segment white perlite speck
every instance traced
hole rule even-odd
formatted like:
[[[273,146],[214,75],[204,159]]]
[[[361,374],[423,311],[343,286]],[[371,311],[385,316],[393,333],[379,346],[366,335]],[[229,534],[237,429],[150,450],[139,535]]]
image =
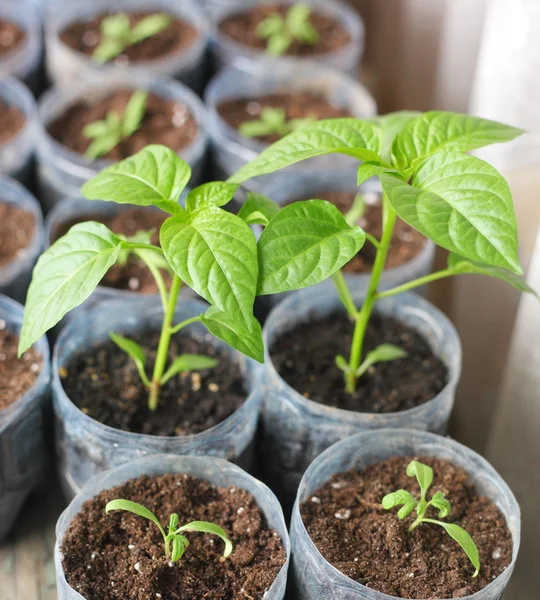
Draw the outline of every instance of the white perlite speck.
[[[140,562],[137,562],[134,566],[135,570],[138,572],[140,572],[141,568]]]
[[[343,481],[339,481],[331,483],[331,487],[338,490],[342,489],[348,485],[347,482]]]
[[[500,548],[499,550],[498,548],[494,550],[492,554],[492,558],[495,560],[500,559],[502,554],[501,553]]]
[[[341,520],[345,520],[349,519],[351,515],[351,511],[348,509],[341,509],[335,513],[335,518]]]
[[[128,547],[129,550],[133,550],[135,547],[135,545],[131,544],[129,544]]]
[[[321,500],[318,497],[314,496],[311,498],[311,502],[317,504],[321,504]]]
[[[239,509],[238,507],[237,514],[239,515],[243,514],[245,512],[245,508],[244,507],[240,507]]]

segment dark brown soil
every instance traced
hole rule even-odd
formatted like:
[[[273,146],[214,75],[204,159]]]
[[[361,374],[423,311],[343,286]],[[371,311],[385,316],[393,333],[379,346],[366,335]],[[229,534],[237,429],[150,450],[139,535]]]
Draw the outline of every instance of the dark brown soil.
[[[263,108],[270,107],[284,109],[287,121],[294,119],[310,118],[317,120],[352,116],[349,110],[334,106],[325,97],[309,92],[295,90],[288,93],[278,93],[252,98],[245,98],[223,101],[217,107],[218,112],[222,118],[234,128],[238,129],[242,123],[259,119]],[[272,134],[255,138],[271,144],[281,138],[278,134]]]
[[[198,32],[188,23],[171,15],[171,24],[165,29],[153,36],[126,48],[124,52],[117,56],[112,62],[122,65],[135,62],[155,60],[164,58],[174,54],[180,54],[189,48],[198,36]],[[75,51],[91,56],[101,42],[101,34],[100,29],[102,20],[110,14],[118,14],[112,12],[107,14],[103,14],[88,21],[75,22],[62,31],[59,36],[61,41]],[[131,26],[146,17],[157,13],[147,12],[133,12],[129,14]]]
[[[2,203],[0,199],[0,268],[15,260],[20,252],[29,246],[35,233],[36,225],[34,216],[30,213],[15,205],[10,203]]]
[[[366,330],[364,355],[378,345],[385,343],[398,346],[408,353],[408,357],[388,362],[381,362],[371,366],[359,380],[355,395],[347,394],[344,389],[343,372],[335,365],[335,357],[340,354],[348,358],[353,330],[353,324],[344,314],[336,313],[323,320],[309,320],[281,336],[272,344],[271,353],[273,363],[281,376],[288,384],[305,397],[319,403],[351,411],[371,413],[387,413],[401,411],[415,407],[429,401],[443,389],[448,380],[447,369],[441,360],[433,355],[427,341],[415,330],[391,318],[382,318],[374,313]]]
[[[148,94],[146,111],[138,130],[100,158],[114,160],[121,160],[130,156],[150,144],[162,144],[178,152],[191,144],[198,134],[197,125],[187,106],[181,103],[159,97],[153,94]],[[60,116],[49,124],[47,128],[50,135],[59,142],[74,152],[84,154],[92,141],[82,134],[85,126],[96,121],[105,119],[109,111],[115,111],[122,116],[133,91],[125,89],[117,91],[95,102],[79,101],[72,105]]]
[[[22,396],[35,382],[41,370],[42,358],[39,352],[32,347],[19,358],[17,358],[17,348],[19,340],[17,335],[7,330],[5,321],[0,318],[0,410],[7,408]]]
[[[0,57],[4,57],[21,46],[25,41],[27,37],[27,33],[20,27],[16,23],[2,19],[0,19]]]
[[[166,216],[163,212],[154,210],[136,207],[120,209],[117,215],[111,216],[103,214],[93,214],[81,217],[61,224],[53,234],[54,240],[62,236],[75,224],[87,221],[95,221],[105,224],[112,232],[129,237],[134,236],[137,232],[155,230],[151,240],[154,245],[159,243],[159,230]],[[133,291],[146,294],[158,293],[158,288],[152,275],[143,262],[134,255],[130,255],[125,265],[116,264],[108,271],[100,285],[117,289]],[[170,282],[170,275],[163,269],[161,272],[167,284]]]
[[[68,583],[88,600],[155,600],[261,600],[285,561],[285,552],[278,534],[269,528],[254,498],[249,492],[235,487],[219,488],[188,475],[165,475],[154,477],[143,476],[101,493],[84,504],[80,512],[70,525],[62,543],[63,565]],[[223,543],[217,536],[191,532],[185,533],[190,544],[180,561],[171,564],[165,557],[163,539],[156,526],[143,518],[121,511],[105,514],[106,502],[119,498],[128,499],[148,507],[165,526],[173,512],[178,514],[180,525],[196,520],[204,520],[221,526],[233,543],[233,553],[222,561]]]
[[[60,372],[63,386],[69,398],[86,414],[100,422],[120,430],[163,436],[174,436],[194,434],[207,430],[227,418],[244,402],[246,395],[239,366],[203,339],[179,334],[170,342],[169,361],[182,353],[201,354],[218,358],[219,364],[214,369],[198,372],[178,374],[162,387],[160,405],[156,411],[150,412],[147,407],[148,392],[141,382],[133,361],[110,341],[97,345],[90,350],[77,355],[68,366]],[[152,372],[159,339],[159,333],[147,331],[136,336],[129,336],[144,348],[147,359],[147,374]]]
[[[0,144],[4,144],[8,142],[18,134],[24,127],[26,122],[26,118],[19,108],[15,106],[9,105],[0,99]]]
[[[380,592],[407,599],[446,598],[459,598],[473,594],[483,588],[504,571],[511,561],[512,539],[503,515],[489,499],[478,495],[466,472],[446,461],[422,457],[394,457],[359,470],[336,475],[301,506],[302,517],[310,536],[324,557],[345,575]],[[405,471],[407,464],[414,458],[434,468],[434,483],[427,495],[429,499],[436,491],[442,491],[453,507],[445,522],[460,524],[471,535],[479,550],[481,568],[478,576],[473,579],[474,568],[458,544],[447,535],[441,526],[424,523],[411,532],[406,531],[416,516],[415,511],[401,522],[396,515],[397,510],[382,510],[381,501],[385,494],[404,488],[419,498],[419,487],[415,479],[407,477]],[[437,519],[437,512],[429,507],[427,516]]]
[[[222,20],[219,26],[221,32],[236,41],[251,48],[264,51],[267,45],[267,40],[259,37],[256,32],[258,25],[270,15],[278,13],[285,16],[289,7],[284,5],[274,4],[262,4],[249,10],[235,13]],[[319,33],[319,43],[312,45],[295,40],[287,50],[286,55],[300,57],[309,57],[338,51],[350,43],[350,35],[346,28],[334,18],[320,12],[312,11],[309,21]]]

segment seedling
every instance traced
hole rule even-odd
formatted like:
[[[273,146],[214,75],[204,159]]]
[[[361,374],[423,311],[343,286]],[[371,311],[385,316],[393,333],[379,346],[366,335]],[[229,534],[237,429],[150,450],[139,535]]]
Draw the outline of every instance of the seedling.
[[[276,134],[282,137],[288,134],[303,125],[313,120],[309,118],[287,120],[285,111],[280,108],[264,107],[261,112],[260,119],[252,120],[243,122],[238,129],[239,133],[246,137],[259,137]]]
[[[409,533],[423,523],[429,523],[441,526],[461,547],[475,568],[473,578],[479,574],[480,564],[478,549],[471,536],[460,526],[426,517],[427,512],[430,506],[438,510],[438,519],[445,519],[451,512],[451,505],[442,492],[436,492],[428,502],[427,497],[427,492],[433,481],[433,471],[431,467],[414,460],[407,465],[406,474],[410,477],[416,477],[421,491],[420,499],[414,498],[412,494],[406,490],[401,489],[386,495],[382,500],[382,507],[387,510],[400,506],[397,516],[401,520],[405,519],[415,510],[417,516],[408,529]]]
[[[173,563],[181,559],[185,551],[189,545],[189,540],[181,533],[191,531],[211,534],[216,535],[222,539],[225,544],[223,559],[226,559],[231,553],[233,549],[233,545],[227,536],[225,532],[220,526],[204,521],[194,521],[180,527],[178,527],[179,519],[178,514],[174,513],[170,515],[167,533],[157,517],[147,508],[137,503],[123,499],[116,499],[107,504],[105,509],[107,514],[114,510],[120,510],[127,511],[149,520],[156,525],[164,539],[165,555]]]
[[[146,264],[154,277],[160,294],[164,315],[155,363],[151,374],[147,372],[146,357],[142,347],[132,340],[111,331],[111,339],[134,361],[143,384],[148,390],[148,408],[152,411],[157,409],[161,387],[178,373],[211,368],[217,364],[215,359],[206,356],[183,354],[167,365],[169,347],[172,335],[197,322],[203,323],[211,333],[246,355],[262,363],[264,355],[261,328],[253,313],[259,268],[255,235],[245,220],[222,209],[233,197],[238,185],[213,181],[191,190],[186,196],[185,209],[177,202],[190,177],[191,168],[171,150],[163,146],[151,145],[129,158],[105,169],[83,186],[82,195],[91,200],[102,200],[145,206],[156,206],[170,215],[160,228],[160,245],[151,245],[148,234],[129,239],[116,235],[101,223],[89,222],[77,224],[43,253],[36,265],[28,293],[19,345],[20,355],[71,310],[86,300],[113,264],[127,259],[128,253],[133,253]],[[174,317],[182,281],[212,305],[205,313],[188,318],[175,324]],[[168,290],[160,270],[165,267],[172,273],[171,284]]]
[[[131,96],[125,107],[123,115],[115,111],[109,111],[105,119],[93,122],[85,126],[83,130],[83,135],[87,138],[93,140],[86,151],[84,155],[91,159],[96,159],[106,154],[119,144],[123,140],[129,137],[139,129],[146,110],[147,92],[142,90],[137,90]]]
[[[92,56],[94,60],[102,63],[106,63],[122,53],[126,48],[155,35],[168,28],[171,23],[171,18],[165,14],[154,14],[143,18],[131,27],[129,15],[122,13],[119,13],[105,17],[102,21],[100,27],[101,39],[100,43],[95,49]]]
[[[256,34],[262,39],[267,39],[267,46],[266,50],[268,54],[278,57],[283,55],[295,40],[308,45],[316,45],[320,38],[319,34],[315,27],[310,23],[311,8],[306,4],[295,4],[289,8],[284,19],[278,12],[269,16],[260,22],[256,30]]]
[[[442,278],[464,273],[483,274],[500,279],[521,291],[535,293],[520,276],[522,272],[517,253],[517,229],[510,190],[502,175],[486,162],[465,152],[494,143],[510,141],[523,133],[519,129],[495,122],[466,115],[435,111],[426,113],[400,112],[369,120],[349,118],[313,121],[271,145],[230,178],[229,182],[239,184],[251,178],[271,173],[308,158],[334,153],[346,154],[362,161],[358,171],[358,186],[373,176],[379,177],[382,187],[383,234],[379,240],[357,227],[354,213],[345,219],[334,206],[319,200],[297,202],[265,214],[266,227],[258,243],[260,269],[258,295],[281,293],[313,285],[331,276],[354,327],[349,357],[338,356],[335,363],[343,371],[347,393],[355,393],[358,379],[375,363],[403,358],[404,352],[395,346],[383,345],[364,355],[364,338],[376,301],[392,296]],[[447,268],[383,291],[380,286],[397,217],[449,252]],[[340,269],[360,250],[366,239],[376,247],[376,255],[363,306],[356,307]],[[259,205],[253,200],[245,211],[261,212]],[[267,199],[261,206],[268,208],[271,199]]]

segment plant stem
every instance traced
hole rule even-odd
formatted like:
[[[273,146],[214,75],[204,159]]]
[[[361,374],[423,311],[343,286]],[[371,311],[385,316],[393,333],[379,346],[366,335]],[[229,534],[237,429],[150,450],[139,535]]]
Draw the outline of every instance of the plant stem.
[[[410,532],[414,530],[419,525],[424,521],[423,516],[418,516],[408,529],[408,532]]]
[[[171,328],[171,333],[174,334],[178,332],[185,327],[190,324],[201,321],[201,316],[196,316],[187,319],[181,322],[175,326]]]
[[[358,378],[357,371],[361,363],[364,340],[367,326],[372,313],[377,294],[377,290],[384,270],[397,215],[391,206],[385,194],[383,194],[382,202],[383,218],[383,232],[378,247],[366,296],[361,309],[357,314],[351,347],[349,366],[350,370],[345,375],[346,392],[352,395],[356,389],[356,383]]]
[[[376,293],[376,299],[383,298],[398,294],[417,287],[443,278],[451,276],[457,273],[451,269],[444,269],[430,274],[388,290]]]
[[[152,378],[148,404],[149,411],[155,411],[158,405],[161,379],[166,367],[169,347],[172,332],[172,322],[181,285],[181,279],[175,274],[172,279],[171,286],[164,317]]]
[[[168,298],[167,297],[167,290],[165,282],[159,270],[151,261],[146,259],[144,251],[140,251],[135,253],[145,264],[150,271],[156,282],[159,292],[161,299],[163,310],[166,311]]]
[[[350,318],[355,319],[357,318],[358,313],[345,281],[342,271],[338,270],[332,275],[332,279],[337,290],[340,299],[346,309],[348,314]]]

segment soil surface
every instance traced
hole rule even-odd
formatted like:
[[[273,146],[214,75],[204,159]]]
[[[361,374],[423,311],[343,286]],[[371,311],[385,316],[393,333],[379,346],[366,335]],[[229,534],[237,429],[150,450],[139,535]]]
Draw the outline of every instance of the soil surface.
[[[27,40],[27,32],[15,23],[11,21],[0,19],[0,57],[4,57],[21,46]]]
[[[156,60],[186,51],[194,42],[198,35],[196,29],[189,23],[169,15],[171,19],[171,25],[157,34],[128,47],[122,53],[112,60],[113,63],[123,66],[135,62]],[[91,56],[101,42],[101,34],[100,29],[103,19],[116,12],[107,13],[100,15],[88,21],[81,21],[71,24],[60,33],[60,40],[75,51]],[[156,14],[152,12],[129,12],[131,27],[145,17]]]
[[[34,216],[29,212],[11,203],[2,203],[0,199],[0,267],[4,267],[17,258],[20,252],[28,247],[31,242],[35,232],[36,224]]]
[[[17,107],[6,103],[0,99],[0,144],[4,144],[8,142],[18,134],[24,127],[26,123],[26,119],[21,110]]]
[[[196,122],[188,107],[182,103],[166,99],[149,93],[145,113],[138,130],[129,137],[123,140],[108,153],[99,159],[123,160],[150,144],[162,144],[178,152],[192,143],[198,134]],[[122,89],[96,101],[79,101],[67,108],[65,112],[49,124],[47,128],[50,135],[70,150],[81,154],[85,153],[92,141],[82,134],[86,125],[106,118],[108,112],[113,111],[123,115],[127,103],[134,90]]]
[[[284,17],[289,7],[284,5],[274,4],[263,4],[246,11],[234,13],[222,20],[219,25],[220,31],[237,42],[254,49],[264,51],[267,46],[267,40],[259,37],[256,31],[259,24],[268,17],[277,13]],[[285,54],[289,56],[304,57],[309,57],[338,51],[348,45],[351,40],[349,32],[339,21],[324,13],[313,11],[310,16],[309,20],[311,24],[319,33],[319,40],[317,44],[308,44],[295,40]]]
[[[243,403],[247,396],[239,366],[209,343],[210,335],[197,338],[180,334],[173,338],[169,351],[169,362],[182,353],[201,354],[217,358],[220,362],[215,368],[204,371],[180,374],[172,378],[162,387],[159,408],[152,413],[147,409],[148,391],[141,382],[134,362],[111,341],[99,344],[76,356],[60,374],[63,386],[69,398],[86,414],[100,422],[120,430],[162,436],[174,436],[195,434],[213,427],[231,415]],[[130,337],[143,347],[147,360],[147,373],[152,373],[159,339],[159,333],[147,331]]]
[[[315,120],[352,116],[349,110],[334,106],[323,96],[309,92],[296,90],[286,93],[279,93],[249,98],[234,99],[221,102],[217,107],[218,112],[223,119],[234,128],[238,129],[241,124],[247,121],[258,120],[263,109],[267,107],[276,108],[282,108],[285,112],[286,120],[309,118]],[[277,141],[281,136],[277,134],[271,134],[254,138],[269,143]]]
[[[391,244],[386,263],[386,269],[394,268],[407,263],[416,257],[424,248],[427,240],[423,235],[398,218],[395,226]],[[379,240],[382,235],[382,212],[379,194],[364,194],[365,200],[365,210],[363,215],[356,224]],[[343,267],[343,271],[350,273],[370,273],[376,256],[376,248],[367,240],[360,252],[348,263]],[[311,197],[326,200],[332,203],[345,215],[352,207],[356,196],[356,192],[321,191]],[[287,204],[300,200],[307,200],[312,198],[297,198]]]
[[[384,343],[396,345],[408,352],[407,358],[374,364],[358,381],[355,395],[347,394],[344,389],[343,372],[335,365],[335,357],[340,354],[348,358],[353,330],[353,324],[343,313],[335,313],[322,320],[308,320],[276,339],[271,348],[272,363],[283,379],[299,393],[313,401],[346,410],[369,413],[385,413],[396,412],[412,408],[429,401],[443,389],[448,379],[447,368],[441,360],[433,355],[428,343],[418,332],[394,319],[381,317],[375,313],[372,317],[366,331],[364,355],[377,346]]]
[[[354,580],[386,594],[408,599],[445,598],[459,598],[473,594],[483,588],[504,571],[511,561],[512,539],[503,515],[489,499],[479,496],[465,471],[447,461],[423,457],[394,457],[357,471],[353,470],[336,475],[301,506],[302,519],[312,539],[323,556],[340,571]],[[449,537],[441,526],[423,523],[411,532],[406,531],[416,516],[415,512],[401,521],[396,517],[397,509],[383,510],[381,504],[382,498],[388,493],[401,489],[409,490],[415,498],[419,498],[419,487],[415,479],[406,476],[406,466],[414,458],[434,468],[434,483],[428,492],[428,499],[437,491],[442,491],[452,505],[451,513],[444,521],[460,525],[471,535],[479,551],[481,568],[478,576],[473,579],[474,568],[459,545]],[[437,519],[437,510],[429,508],[426,516]]]
[[[207,482],[188,475],[165,475],[154,477],[143,476],[101,493],[84,504],[80,512],[70,525],[62,543],[63,563],[68,583],[88,600],[149,600],[157,598],[168,600],[261,600],[285,561],[285,552],[278,534],[269,528],[254,498],[249,492],[235,487],[219,488]],[[190,544],[181,560],[172,564],[165,558],[163,538],[154,523],[124,511],[105,513],[106,502],[120,498],[135,501],[152,510],[163,525],[167,524],[172,513],[178,513],[180,526],[194,520],[204,520],[221,526],[233,543],[233,551],[227,559],[222,560],[224,544],[217,536],[189,531],[185,534]]]
[[[53,234],[54,240],[62,236],[75,224],[87,221],[95,221],[105,224],[112,232],[129,237],[134,236],[137,232],[155,230],[152,236],[152,244],[159,244],[159,229],[167,216],[161,211],[142,208],[125,208],[119,210],[118,214],[112,216],[104,214],[91,214],[60,224]],[[158,289],[152,274],[143,262],[131,253],[125,265],[116,264],[107,272],[100,285],[117,289],[149,294],[158,293]],[[166,283],[170,284],[170,277],[166,270],[160,270]]]
[[[41,354],[32,347],[23,354],[21,358],[17,358],[17,349],[19,337],[7,329],[5,321],[0,318],[0,410],[7,408],[22,396],[34,384],[40,373],[42,364]]]

